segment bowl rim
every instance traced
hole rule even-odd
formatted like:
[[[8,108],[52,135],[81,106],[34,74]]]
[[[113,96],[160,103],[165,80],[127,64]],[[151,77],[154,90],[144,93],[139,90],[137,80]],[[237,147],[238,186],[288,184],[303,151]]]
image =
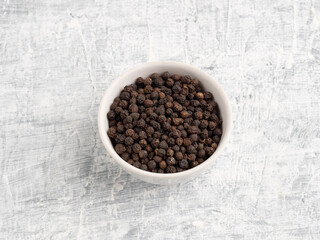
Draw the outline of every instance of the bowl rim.
[[[232,126],[232,116],[231,105],[229,100],[225,92],[219,82],[210,75],[199,68],[185,63],[173,61],[151,61],[153,62],[148,62],[137,65],[125,71],[118,77],[113,81],[105,91],[103,96],[100,102],[98,113],[98,126],[100,137],[102,141],[104,146],[113,159],[115,159],[118,164],[125,169],[127,169],[130,173],[138,175],[158,179],[170,179],[183,178],[201,171],[206,169],[221,153],[225,147],[228,141],[231,134]],[[174,65],[178,67],[189,69],[193,71],[201,73],[204,77],[210,80],[214,84],[217,91],[221,93],[221,97],[225,103],[225,110],[228,117],[225,119],[223,119],[223,124],[228,125],[223,133],[223,139],[220,141],[216,150],[207,160],[195,167],[181,172],[171,173],[155,173],[143,170],[135,167],[128,163],[119,156],[116,152],[111,142],[112,141],[107,141],[108,136],[106,132],[103,132],[103,124],[105,124],[105,120],[109,121],[106,117],[106,113],[103,107],[104,103],[108,100],[108,93],[124,78],[128,75],[140,68],[154,67],[159,65],[163,66],[170,65]]]

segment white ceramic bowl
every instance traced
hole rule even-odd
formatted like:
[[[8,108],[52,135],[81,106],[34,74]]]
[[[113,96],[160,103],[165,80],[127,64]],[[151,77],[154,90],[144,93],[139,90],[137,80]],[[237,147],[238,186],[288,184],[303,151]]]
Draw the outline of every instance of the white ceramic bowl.
[[[229,101],[224,91],[218,82],[211,76],[199,69],[183,63],[175,62],[151,62],[139,65],[125,72],[112,83],[105,93],[101,101],[98,116],[98,120],[99,132],[103,143],[108,152],[116,161],[116,162],[130,174],[144,181],[156,184],[161,184],[166,185],[180,183],[198,175],[205,170],[209,168],[222,151],[226,145],[231,132],[232,124],[231,109]],[[139,76],[144,78],[155,72],[160,73],[165,71],[168,71],[172,74],[189,75],[195,78],[199,79],[206,91],[210,91],[213,95],[219,107],[221,117],[223,121],[222,125],[223,133],[219,144],[213,155],[201,164],[191,169],[182,172],[170,174],[162,174],[145,171],[137,168],[129,164],[121,158],[116,152],[107,134],[108,126],[108,120],[106,115],[115,97],[119,95],[121,90],[127,85],[132,84]]]

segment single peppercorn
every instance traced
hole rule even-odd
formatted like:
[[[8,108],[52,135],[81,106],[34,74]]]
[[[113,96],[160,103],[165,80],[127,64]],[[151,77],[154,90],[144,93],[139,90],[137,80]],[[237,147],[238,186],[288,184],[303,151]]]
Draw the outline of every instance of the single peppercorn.
[[[155,162],[160,163],[162,160],[163,159],[159,156],[154,156],[153,159]]]
[[[184,141],[181,137],[176,139],[176,143],[179,147],[180,146],[183,144]]]
[[[110,138],[114,138],[116,136],[117,132],[118,131],[114,128],[112,127],[108,129],[107,133]]]
[[[151,170],[155,169],[157,165],[155,161],[154,160],[150,160],[152,161],[149,161],[147,165],[150,170]]]
[[[169,137],[167,141],[168,145],[171,146],[175,145],[175,139],[171,137]]]
[[[162,125],[163,129],[167,131],[170,130],[171,127],[170,123],[166,122],[165,121]]]
[[[166,161],[167,165],[175,165],[176,163],[176,161],[174,157],[168,157]]]
[[[186,152],[186,148],[184,146],[180,146],[180,150],[183,154],[184,153]]]
[[[148,145],[145,147],[146,151],[151,152],[152,152],[153,149],[152,148],[150,145]]]
[[[206,153],[204,149],[202,149],[198,151],[198,156],[202,158],[205,157]]]
[[[128,110],[130,111],[128,112],[134,113],[138,113],[139,109],[137,105],[135,104],[130,104]]]
[[[129,111],[127,110],[123,110],[120,114],[121,119],[124,119],[129,116]]]
[[[159,139],[153,139],[151,143],[151,145],[153,148],[157,148],[158,147],[160,143]]]
[[[155,149],[155,152],[158,156],[163,157],[166,155],[166,151],[163,149],[161,148],[157,149],[159,148]]]
[[[181,148],[177,145],[174,145],[172,148],[172,149],[174,152],[178,152],[180,149]]]
[[[129,160],[130,156],[130,154],[128,152],[124,152],[123,155],[122,153],[120,157],[124,160],[126,161]]]
[[[144,82],[144,79],[142,77],[138,77],[136,80],[136,82],[135,82],[137,86],[141,86]]]
[[[182,160],[183,158],[183,153],[181,152],[176,152],[175,154],[175,158],[178,160]]]
[[[165,115],[159,115],[158,120],[159,123],[163,123],[167,120],[166,119]]]
[[[172,136],[175,138],[181,137],[181,132],[178,130],[176,129],[172,131]]]
[[[188,137],[186,136],[188,136],[187,131],[183,130],[181,132],[181,136],[183,139]]]
[[[145,150],[141,150],[139,153],[139,157],[142,159],[146,158],[148,155],[147,151]]]
[[[136,99],[138,104],[143,104],[145,100],[145,96],[141,94],[139,94]]]
[[[131,116],[127,116],[123,121],[124,124],[132,123],[133,121],[132,117]]]
[[[150,85],[146,85],[144,89],[144,93],[147,94],[149,94],[153,92],[153,87]]]
[[[210,156],[214,153],[215,149],[211,147],[205,147],[205,150],[206,154]]]
[[[216,135],[221,136],[222,134],[222,132],[221,128],[217,128],[212,132]]]
[[[130,159],[126,161],[128,162],[126,163],[130,163],[128,164],[132,165],[134,164],[134,161],[131,159]]]
[[[192,145],[188,146],[187,149],[188,153],[195,153],[193,154],[197,153],[197,152],[196,148]]]
[[[218,144],[220,141],[220,137],[216,135],[214,136],[213,137],[213,141]]]
[[[136,153],[132,153],[134,154],[131,154],[133,160],[135,161],[139,161],[139,155]]]
[[[200,128],[204,129],[208,127],[208,121],[206,120],[201,120],[200,122],[200,126],[199,124]]]
[[[187,157],[188,160],[191,161],[195,161],[196,159],[196,154],[189,154]]]
[[[173,124],[177,126],[178,125],[182,124],[183,123],[183,119],[181,118],[173,118],[172,120]]]
[[[136,142],[133,146],[133,148],[132,148],[135,153],[139,153],[141,150],[141,146],[137,143]]]
[[[140,131],[139,134],[140,139],[146,139],[147,137],[147,135],[145,131]]]
[[[191,162],[191,166],[192,168],[198,166],[199,164],[200,163],[196,161],[192,161],[194,162]]]
[[[133,133],[135,134],[131,137],[135,140],[138,140],[139,138],[139,137],[138,133]]]
[[[165,109],[164,105],[161,105],[155,109],[155,113],[158,115],[164,115],[166,110]]]
[[[145,127],[145,120],[141,118],[141,120],[140,118],[137,122],[137,126],[140,127]]]
[[[110,120],[109,123],[109,127],[112,127],[116,125],[116,120]]]
[[[193,143],[192,142],[190,138],[186,138],[182,140],[184,141],[183,142],[184,146],[188,147],[189,146]]]
[[[154,79],[160,77],[160,74],[156,73],[152,73],[150,76],[151,79]]]
[[[166,162],[165,161],[161,161],[159,164],[159,166],[161,169],[165,169],[167,166]]]
[[[127,108],[129,104],[128,102],[129,101],[121,100],[119,104],[119,108],[120,106],[123,112],[123,109],[126,109]]]
[[[181,111],[180,114],[182,118],[188,118],[190,116],[188,111],[184,110],[185,111]]]
[[[129,146],[133,144],[134,142],[133,138],[131,137],[126,137],[125,140],[125,144]]]
[[[107,118],[110,120],[114,120],[116,118],[116,114],[114,110],[113,112],[112,110],[107,113]]]
[[[167,165],[166,172],[169,173],[175,173],[176,172],[176,168],[174,166],[170,165],[168,167]]]
[[[192,126],[188,127],[188,132],[191,134],[199,134],[200,132],[199,128],[196,126]]]
[[[168,149],[168,145],[166,141],[164,141],[164,140],[160,142],[159,147],[160,148],[164,149]]]
[[[118,133],[122,133],[126,130],[125,129],[124,125],[120,124],[122,125],[118,125],[117,127],[117,131]]]
[[[201,120],[203,117],[203,113],[199,111],[197,112],[195,112],[195,117],[197,120]],[[199,125],[200,125],[200,124],[199,123]]]
[[[154,132],[153,136],[154,138],[159,139],[161,137],[161,133],[159,131],[155,131],[157,132]]]
[[[134,167],[139,168],[141,167],[141,163],[139,162],[134,162],[133,165]]]
[[[153,83],[154,81],[154,85],[157,87],[160,87],[164,84],[164,80],[160,77],[156,77],[155,79],[154,77]]]
[[[126,101],[130,100],[131,94],[129,92],[123,91],[120,93],[120,99],[122,100],[126,100]]]
[[[123,143],[125,139],[125,136],[122,134],[117,134],[114,139],[115,139],[115,142],[118,143]]]
[[[170,73],[167,71],[163,73],[161,77],[166,80],[169,78],[170,78]]]
[[[151,85],[153,81],[152,82],[152,78],[148,77],[144,79],[144,85]]]
[[[139,142],[140,146],[145,147],[147,146],[147,141],[145,139],[141,139]]]
[[[140,168],[145,171],[149,170],[148,169],[148,168],[146,164],[142,164]]]
[[[158,92],[155,91],[151,93],[150,98],[153,99],[158,99],[159,95]]]
[[[125,146],[122,144],[117,144],[115,147],[116,152],[119,154],[121,154],[125,152],[126,150]]]
[[[168,78],[165,83],[167,87],[171,87],[170,88],[174,86],[174,80],[172,78]]]
[[[168,149],[167,152],[167,156],[173,157],[172,156],[174,155],[174,151],[172,149]]]
[[[153,105],[153,101],[149,99],[146,99],[144,102],[144,106],[147,107],[152,107]]]
[[[170,101],[169,101],[165,103],[165,108],[172,108],[173,107],[173,103]]]
[[[139,119],[140,115],[139,113],[131,113],[130,116],[132,117],[133,121],[137,121]]]
[[[187,169],[189,165],[188,161],[185,159],[181,159],[183,160],[179,161],[179,167],[183,169]]]
[[[183,108],[181,104],[177,102],[173,102],[173,109],[178,112],[182,111]]]

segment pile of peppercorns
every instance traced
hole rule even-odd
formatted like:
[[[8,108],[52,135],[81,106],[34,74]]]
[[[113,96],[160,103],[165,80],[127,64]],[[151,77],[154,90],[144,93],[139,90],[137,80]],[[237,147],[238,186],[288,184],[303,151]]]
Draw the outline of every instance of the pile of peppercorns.
[[[195,167],[203,162],[214,153],[219,143],[222,132],[222,121],[219,114],[219,109],[211,93],[204,91],[198,79],[195,79],[187,75],[183,76],[176,74],[172,75],[165,71],[162,75],[155,73],[144,79],[139,76],[135,83],[124,87],[119,96],[115,98],[107,115],[109,122],[109,128],[107,133],[111,140],[115,150],[123,160],[140,169],[157,173],[171,173],[180,172]]]

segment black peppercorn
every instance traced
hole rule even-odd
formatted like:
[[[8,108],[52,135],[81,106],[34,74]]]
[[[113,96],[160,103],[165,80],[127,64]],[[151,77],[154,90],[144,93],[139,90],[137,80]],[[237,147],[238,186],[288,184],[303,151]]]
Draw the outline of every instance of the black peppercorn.
[[[107,117],[109,120],[114,120],[116,118],[116,114],[114,110],[113,112],[112,110],[108,112]]]
[[[123,91],[120,93],[120,99],[123,100],[129,101],[131,96],[129,92]]]
[[[115,139],[115,142],[118,143],[123,143],[125,139],[125,135],[121,134],[117,134],[114,139]]]
[[[114,128],[112,127],[108,129],[107,133],[110,138],[114,138],[116,136],[117,132],[118,131]]]
[[[178,160],[182,160],[183,158],[183,153],[181,152],[176,152],[175,154],[175,158]]]
[[[166,151],[163,149],[160,148],[158,149],[159,148],[155,149],[155,152],[158,156],[163,157],[166,155]]]
[[[141,150],[139,153],[139,157],[142,159],[146,158],[148,155],[147,151],[145,150]]]
[[[155,161],[154,160],[150,160],[152,161],[149,161],[147,165],[150,170],[151,170],[155,169],[157,165]]]
[[[139,153],[141,150],[141,146],[137,143],[136,142],[133,146],[133,150],[135,153]]]
[[[119,154],[121,154],[125,152],[126,150],[125,146],[122,144],[117,144],[115,147],[116,152]]]
[[[159,145],[159,148],[166,149],[168,149],[168,145],[166,141],[161,141]]]
[[[188,161],[185,159],[181,159],[183,160],[179,161],[179,167],[183,169],[187,169],[189,165]]]
[[[132,137],[126,137],[125,140],[125,144],[130,146],[131,145],[135,142],[134,141]]]
[[[159,166],[161,169],[165,169],[167,166],[166,162],[165,161],[161,161],[159,164]]]
[[[167,166],[166,171],[168,173],[175,173],[176,172],[176,168],[174,166],[170,165],[171,166]]]
[[[166,161],[167,164],[170,165],[175,165],[176,163],[176,161],[174,157],[168,157]]]
[[[167,71],[162,74],[162,78],[166,80],[171,77],[170,76],[170,75],[168,71]]]

